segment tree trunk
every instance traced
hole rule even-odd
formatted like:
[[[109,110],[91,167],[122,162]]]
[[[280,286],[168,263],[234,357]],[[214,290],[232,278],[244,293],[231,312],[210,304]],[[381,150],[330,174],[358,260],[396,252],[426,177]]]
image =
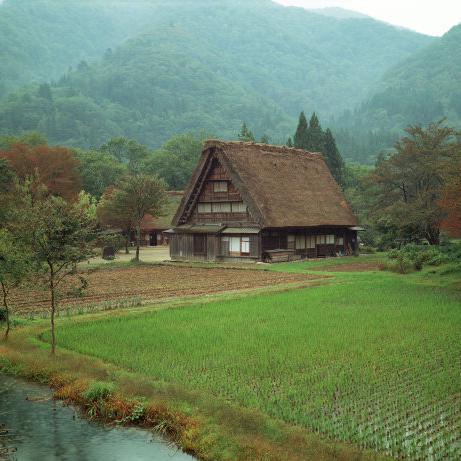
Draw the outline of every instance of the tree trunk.
[[[135,261],[138,262],[139,262],[140,246],[141,235],[140,230],[140,225],[137,225],[136,230],[136,252]]]
[[[129,246],[130,234],[129,231],[125,239],[125,253],[128,254],[129,254]]]
[[[10,324],[9,309],[7,301],[7,291],[5,286],[2,282],[3,300],[3,305],[5,309],[6,323],[6,330],[4,336],[4,340],[7,341],[8,339],[9,334],[10,330]]]
[[[440,243],[440,230],[437,228],[429,228],[427,232],[426,233],[426,238],[428,241],[430,245],[439,245]]]
[[[51,353],[54,357],[56,349],[55,324],[55,320],[56,302],[55,293],[54,276],[54,272],[52,267],[50,267],[50,283],[49,288],[50,286],[51,304],[51,313],[50,317],[51,331]]]

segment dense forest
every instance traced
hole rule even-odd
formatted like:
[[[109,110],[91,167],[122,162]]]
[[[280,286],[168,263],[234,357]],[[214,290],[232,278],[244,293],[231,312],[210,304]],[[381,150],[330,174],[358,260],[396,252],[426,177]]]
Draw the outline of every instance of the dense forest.
[[[377,85],[371,97],[364,102],[355,111],[348,111],[333,124],[340,144],[345,155],[350,157],[355,151],[355,159],[362,161],[367,161],[371,152],[377,153],[384,148],[392,146],[402,133],[402,128],[416,122],[425,125],[432,121],[445,117],[456,126],[461,126],[461,89],[460,85],[461,67],[461,24],[454,27],[438,40],[391,68]]]
[[[76,67],[81,60],[98,60],[107,48],[115,47],[147,26],[153,14],[153,2],[149,0],[138,0],[134,2],[98,0],[63,1],[57,0],[4,0],[0,7],[0,60],[2,64],[0,75],[0,98],[16,87],[33,82],[41,83],[57,79],[71,67]]]
[[[120,1],[74,2],[7,0],[0,8],[0,22],[7,22],[12,31],[0,27],[0,41],[9,45],[2,50],[8,55],[0,83],[4,89],[0,106],[1,134],[19,134],[26,131],[37,130],[44,133],[51,143],[87,148],[101,145],[112,137],[123,135],[154,148],[158,147],[173,135],[187,131],[212,133],[223,138],[235,138],[243,120],[249,121],[257,138],[267,134],[271,142],[284,144],[291,135],[300,111],[315,112],[332,128],[344,157],[350,160],[369,161],[383,146],[390,147],[394,138],[361,131],[360,138],[366,146],[365,156],[350,143],[350,136],[356,143],[357,135],[340,115],[356,108],[379,87],[381,78],[391,67],[438,43],[435,39],[342,10],[328,9],[320,13],[296,8],[286,8],[267,0],[212,2],[208,0],[189,2],[179,1],[159,2],[144,0],[128,10],[127,3]],[[27,84],[9,93],[5,93],[21,84]],[[39,27],[39,46],[35,46]],[[54,40],[58,31],[60,42]]]

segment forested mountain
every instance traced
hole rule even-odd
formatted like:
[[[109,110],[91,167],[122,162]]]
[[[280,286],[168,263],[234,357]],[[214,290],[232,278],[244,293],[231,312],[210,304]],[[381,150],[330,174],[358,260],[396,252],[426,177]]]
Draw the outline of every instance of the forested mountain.
[[[0,4],[0,98],[10,90],[24,83],[49,81],[60,77],[71,66],[75,66],[82,60],[100,58],[106,49],[116,46],[148,25],[153,11],[151,0],[137,0],[133,2],[118,0],[6,0]]]
[[[432,38],[385,24],[368,18],[344,17],[338,18],[297,8],[286,8],[266,0],[221,0],[195,0],[143,1],[144,14],[138,20],[139,34],[130,34],[136,26],[132,25],[123,33],[134,36],[116,49],[108,42],[121,40],[118,24],[127,19],[117,16],[125,3],[99,0],[94,8],[98,10],[115,4],[119,10],[109,8],[115,24],[114,37],[107,35],[104,44],[98,48],[101,53],[110,46],[115,51],[107,52],[97,63],[82,62],[50,87],[34,85],[24,88],[9,96],[0,107],[1,130],[6,133],[37,129],[46,133],[52,142],[70,145],[85,146],[100,144],[115,135],[126,135],[152,146],[157,146],[174,133],[190,129],[210,132],[223,137],[234,137],[243,119],[250,124],[258,137],[267,132],[273,141],[284,141],[293,132],[299,112],[316,110],[324,121],[358,105],[376,84],[387,69],[432,42]],[[7,4],[41,4],[53,13],[59,4],[68,2],[7,0]],[[76,23],[84,23],[76,10],[70,15]],[[97,53],[95,48],[87,47],[92,54]],[[81,2],[70,2],[77,9]],[[88,43],[93,42],[95,37],[88,36]],[[28,50],[27,44],[18,44]],[[62,30],[55,33],[61,38]]]
[[[353,155],[363,161],[373,153],[377,153],[381,149],[388,146],[402,134],[402,130],[409,124],[420,123],[424,125],[432,121],[446,117],[451,124],[461,128],[461,24],[454,27],[442,37],[427,47],[388,70],[374,91],[373,95],[356,110],[348,112],[335,124],[343,150],[349,156]]]

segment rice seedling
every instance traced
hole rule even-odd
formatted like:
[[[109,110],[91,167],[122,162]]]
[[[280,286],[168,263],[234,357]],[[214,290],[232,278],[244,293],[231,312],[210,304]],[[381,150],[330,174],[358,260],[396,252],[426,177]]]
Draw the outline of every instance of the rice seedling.
[[[58,342],[63,347],[94,356],[141,374],[223,398],[337,440],[350,441],[361,447],[384,452],[394,457],[415,460],[461,460],[461,314],[459,293],[450,289],[424,286],[411,279],[387,273],[368,273],[360,276],[352,274],[339,283],[299,290],[196,305],[183,309],[166,310],[64,324],[60,329]]]

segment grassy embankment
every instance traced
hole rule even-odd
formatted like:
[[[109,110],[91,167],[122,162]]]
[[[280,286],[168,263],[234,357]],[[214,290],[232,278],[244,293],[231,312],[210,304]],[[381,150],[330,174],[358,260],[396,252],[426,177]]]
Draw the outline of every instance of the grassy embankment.
[[[444,274],[444,267],[404,276],[383,272],[335,272],[335,278],[330,284],[298,290],[202,303],[198,301],[183,309],[142,310],[104,314],[63,321],[59,328],[58,342],[62,349],[54,362],[47,357],[46,331],[39,342],[35,337],[46,330],[43,322],[20,330],[3,354],[26,374],[37,374],[58,387],[57,395],[85,404],[91,413],[110,419],[134,419],[163,428],[168,436],[203,459],[305,459],[328,460],[375,459],[376,454],[358,449],[369,448],[412,459],[429,459],[432,452],[451,460],[459,456],[460,398],[460,353],[461,303],[459,274]],[[275,271],[337,270],[358,260],[346,259],[280,264],[269,267]],[[83,401],[81,394],[94,379],[115,384],[115,392],[107,392],[101,400]],[[146,399],[126,402],[128,396]],[[335,443],[330,440],[350,441],[355,444]]]

